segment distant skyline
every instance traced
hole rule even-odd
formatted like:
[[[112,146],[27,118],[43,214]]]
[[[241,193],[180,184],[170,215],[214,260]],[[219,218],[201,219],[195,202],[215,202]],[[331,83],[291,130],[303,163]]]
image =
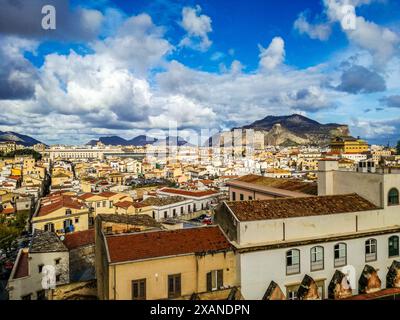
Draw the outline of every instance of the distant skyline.
[[[129,139],[155,129],[168,129],[170,122],[177,122],[180,129],[214,129],[223,130],[251,123],[270,115],[286,115],[298,113],[322,123],[349,124],[352,135],[363,137],[371,143],[394,144],[400,137],[400,2],[393,0],[352,0],[272,1],[154,0],[109,0],[91,1],[43,0],[17,1],[0,0],[0,131],[13,131],[32,136],[48,144],[82,144],[102,136],[117,135]],[[41,30],[41,7],[46,4],[53,4],[57,13],[57,30]],[[355,28],[342,28],[344,14],[342,10],[345,5],[355,6]]]

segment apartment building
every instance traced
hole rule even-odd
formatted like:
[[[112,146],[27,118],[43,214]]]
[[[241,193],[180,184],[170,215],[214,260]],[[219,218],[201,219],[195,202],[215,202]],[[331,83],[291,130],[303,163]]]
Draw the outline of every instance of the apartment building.
[[[57,285],[64,284],[69,282],[69,254],[67,248],[55,233],[39,230],[35,230],[29,248],[20,249],[18,254],[7,285],[10,300],[42,300],[46,299],[46,291],[42,284],[44,276],[44,267],[48,268],[50,266],[54,268],[54,283],[52,280],[50,284]]]
[[[213,190],[204,190],[206,191],[198,190],[187,190],[171,188],[163,188],[158,190],[157,189],[157,194],[162,197],[171,196],[178,196],[184,198],[188,200],[192,200],[193,202],[191,209],[191,212],[195,212],[197,211],[210,209],[212,205],[217,203],[217,200],[221,193]]]
[[[99,299],[104,300],[146,300],[169,299],[190,299],[203,294],[224,291],[238,287],[238,282],[236,276],[236,258],[232,247],[218,226],[184,229],[169,231],[154,231],[115,235],[108,235],[102,234],[96,249],[96,265]]]
[[[32,228],[47,231],[55,232],[58,234],[63,234],[76,231],[83,231],[89,229],[89,209],[84,202],[73,196],[64,194],[55,194],[40,200],[39,204],[32,218]]]
[[[215,218],[239,252],[238,271],[243,295],[247,299],[260,299],[273,296],[290,299],[322,299],[330,297],[340,298],[336,285],[344,292],[349,291],[350,295],[374,292],[394,285],[389,273],[393,274],[393,265],[398,265],[400,228],[398,185],[400,185],[400,174],[376,173],[373,164],[363,166],[358,172],[339,171],[337,161],[328,160],[319,162],[318,185],[320,196],[291,198],[283,198],[249,201],[236,201],[224,202],[217,211]],[[311,291],[303,292],[304,287]]]

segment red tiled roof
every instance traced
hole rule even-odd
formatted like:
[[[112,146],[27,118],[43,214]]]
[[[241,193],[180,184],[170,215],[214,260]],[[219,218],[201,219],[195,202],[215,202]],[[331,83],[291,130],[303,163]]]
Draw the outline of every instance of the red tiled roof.
[[[127,209],[132,206],[134,206],[134,203],[130,201],[121,201],[123,202],[118,202],[114,204],[115,207],[119,207],[122,208]]]
[[[84,246],[90,245],[95,243],[95,234],[94,229],[90,229],[88,230],[66,234],[65,238],[63,242],[64,244],[69,250]]]
[[[203,191],[199,191],[176,189],[168,188],[167,188],[160,189],[160,193],[161,192],[180,195],[186,196],[197,197],[201,197],[205,196],[214,195],[218,194],[218,192],[210,190]]]
[[[28,276],[29,274],[28,254],[28,253],[29,252],[21,252],[21,254],[17,263],[15,275],[14,273],[14,279],[22,278]]]
[[[20,180],[21,178],[21,176],[15,176],[11,175],[7,178],[9,179],[16,180]]]
[[[0,214],[8,215],[16,213],[15,212],[15,208],[5,208],[7,209],[3,209],[3,211],[0,211]]]
[[[185,229],[170,231],[142,232],[142,233],[108,236],[107,235],[106,240],[110,256],[111,263],[131,261],[161,257],[172,256],[195,253],[203,253],[220,251],[233,249],[231,245],[217,225],[212,227],[205,227]]]
[[[82,200],[86,200],[90,198],[95,196],[95,194],[90,193],[86,193],[81,195],[78,197],[78,198]]]
[[[104,192],[97,194],[100,196],[104,197],[109,198],[118,194],[113,192],[104,191]]]
[[[78,210],[83,208],[84,206],[82,202],[77,199],[72,198],[71,196],[62,195],[54,197],[46,198],[43,199],[43,200],[39,211],[37,215],[38,216],[43,216],[60,209],[61,208],[66,207],[64,208],[76,209]],[[50,204],[49,202],[45,200],[50,200]]]

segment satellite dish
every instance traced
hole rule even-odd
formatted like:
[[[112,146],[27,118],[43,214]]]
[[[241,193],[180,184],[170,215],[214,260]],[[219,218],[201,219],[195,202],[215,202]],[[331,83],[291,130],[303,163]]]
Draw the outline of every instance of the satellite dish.
[[[60,240],[63,241],[65,240],[65,236],[63,234],[61,237],[60,235]]]

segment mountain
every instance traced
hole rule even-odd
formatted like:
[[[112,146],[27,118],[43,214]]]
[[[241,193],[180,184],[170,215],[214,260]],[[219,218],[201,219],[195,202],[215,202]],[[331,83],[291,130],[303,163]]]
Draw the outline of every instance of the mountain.
[[[15,142],[19,145],[22,145],[26,147],[30,147],[35,145],[36,144],[40,144],[41,142],[29,136],[20,134],[15,132],[4,132],[0,131],[0,142]]]
[[[153,145],[165,145],[163,144],[169,145],[171,140],[171,145],[176,145],[175,140],[178,146],[186,145],[189,143],[180,137],[166,137],[166,139],[160,139],[149,137],[145,135],[140,135],[130,140],[127,140],[118,136],[101,137],[97,140],[92,140],[87,143],[87,145],[95,146],[99,141],[105,145],[118,146],[143,146],[148,144]]]
[[[251,124],[239,128],[235,128],[228,132],[223,132],[216,135],[209,139],[209,146],[212,138],[212,145],[230,144],[233,138],[233,133],[235,129],[253,129],[255,133],[253,138],[254,143],[264,143],[264,145],[286,146],[305,145],[316,145],[323,146],[329,144],[330,140],[337,136],[346,136],[350,135],[349,128],[347,125],[337,124],[336,123],[322,124],[316,121],[301,115],[295,114],[287,116],[268,116],[263,119],[256,121]],[[242,135],[242,143],[246,145],[247,141],[244,132]]]

